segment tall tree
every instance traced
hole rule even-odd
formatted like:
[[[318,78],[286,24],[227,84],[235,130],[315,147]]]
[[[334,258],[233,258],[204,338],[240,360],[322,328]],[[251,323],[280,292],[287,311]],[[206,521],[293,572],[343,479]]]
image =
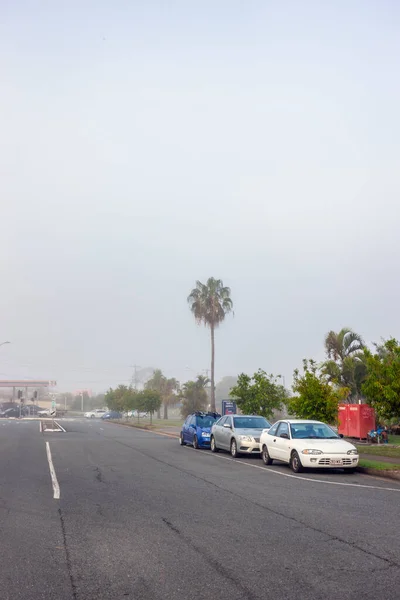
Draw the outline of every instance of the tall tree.
[[[297,395],[290,400],[288,406],[289,413],[304,419],[314,419],[333,424],[337,422],[338,412],[338,404],[346,398],[350,389],[343,387],[339,388],[334,386],[328,381],[328,377],[319,371],[315,361],[311,360],[303,360],[303,375],[296,369],[294,372],[294,379],[293,390]]]
[[[231,388],[230,395],[235,400],[237,405],[243,413],[252,414],[258,414],[270,419],[276,410],[281,410],[287,397],[285,388],[280,382],[280,378],[272,375],[268,375],[264,370],[260,369],[251,377],[243,373],[239,375],[236,385]]]
[[[201,375],[197,377],[196,381],[189,381],[183,384],[181,391],[182,404],[181,407],[181,413],[184,418],[193,412],[206,410],[208,401],[207,393],[205,389],[210,380],[206,377]]]
[[[164,410],[163,418],[168,420],[168,407],[176,403],[178,399],[175,393],[179,388],[179,382],[174,378],[168,378],[163,374],[161,369],[155,369],[152,376],[144,385],[145,390],[152,390],[157,392],[160,396]],[[161,404],[157,411],[157,417],[161,419]]]
[[[224,320],[226,315],[233,310],[233,303],[231,297],[231,291],[229,287],[224,287],[222,280],[219,279],[209,278],[206,284],[196,280],[196,287],[192,290],[187,299],[191,310],[197,323],[202,324],[210,328],[211,336],[211,410],[215,412],[215,330]]]
[[[364,393],[368,400],[374,407],[377,413],[380,418],[388,419],[400,416],[400,346],[397,340],[392,338],[386,341],[381,345],[377,346],[375,355],[368,349],[364,350],[367,368],[367,375],[364,383],[362,387]]]
[[[339,386],[350,389],[350,400],[357,401],[361,393],[361,387],[366,375],[365,357],[363,352],[365,345],[361,336],[349,328],[343,328],[337,333],[330,331],[325,338],[325,348],[328,360],[323,363],[322,368],[323,374],[327,376],[329,382],[334,383]]]

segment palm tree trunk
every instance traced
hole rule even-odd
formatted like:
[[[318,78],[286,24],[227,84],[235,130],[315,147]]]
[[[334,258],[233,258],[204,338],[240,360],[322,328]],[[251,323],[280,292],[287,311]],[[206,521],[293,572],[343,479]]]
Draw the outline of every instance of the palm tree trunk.
[[[215,402],[215,377],[214,373],[215,367],[215,336],[214,323],[211,326],[211,411],[214,412],[216,411]]]
[[[164,420],[168,420],[168,405],[166,400],[164,403],[164,417],[163,415]]]

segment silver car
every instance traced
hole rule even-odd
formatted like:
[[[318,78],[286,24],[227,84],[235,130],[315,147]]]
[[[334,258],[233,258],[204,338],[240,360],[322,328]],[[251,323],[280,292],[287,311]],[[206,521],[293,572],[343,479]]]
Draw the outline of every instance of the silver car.
[[[223,450],[229,451],[234,458],[241,454],[245,454],[260,453],[260,437],[263,430],[267,430],[272,426],[264,417],[252,415],[229,415],[221,417],[212,427],[210,442],[212,451],[217,452]]]

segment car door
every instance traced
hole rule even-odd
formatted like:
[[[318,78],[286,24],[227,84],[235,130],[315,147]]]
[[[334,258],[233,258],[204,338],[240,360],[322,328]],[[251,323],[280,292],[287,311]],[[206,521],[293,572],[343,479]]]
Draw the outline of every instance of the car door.
[[[217,447],[220,448],[222,447],[223,439],[223,425],[226,421],[227,417],[225,416],[218,421],[214,428],[213,433]]]
[[[289,426],[288,422],[282,421],[279,426],[277,432],[276,436],[274,440],[274,444],[275,458],[284,462],[289,462],[290,456],[290,448],[291,444]]]
[[[276,455],[276,438],[277,430],[280,424],[280,422],[278,422],[275,424],[270,428],[264,441],[267,447],[269,456],[272,458],[277,458]]]
[[[225,422],[224,423],[221,429],[221,438],[220,447],[226,450],[230,450],[230,441],[232,433],[233,422],[231,416],[226,416]]]
[[[188,416],[185,421],[184,425],[183,426],[183,438],[185,443],[189,443],[189,424],[191,420],[191,416]]]
[[[188,425],[187,434],[187,443],[192,444],[193,442],[194,435],[196,431],[196,419],[195,415],[194,415],[190,417]]]

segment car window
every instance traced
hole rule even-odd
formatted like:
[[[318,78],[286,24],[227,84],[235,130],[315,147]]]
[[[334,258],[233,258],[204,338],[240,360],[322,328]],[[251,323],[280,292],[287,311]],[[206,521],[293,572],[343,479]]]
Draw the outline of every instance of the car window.
[[[196,418],[193,414],[193,416],[191,416],[189,423],[189,425],[194,425],[195,427],[196,423]]]
[[[198,427],[203,428],[207,428],[211,427],[214,423],[215,422],[215,418],[209,415],[198,415],[196,419],[196,423]]]
[[[270,423],[263,417],[255,416],[244,416],[242,417],[234,417],[234,426],[238,429],[247,428],[252,429],[250,428],[261,429],[266,429],[270,427]]]
[[[225,416],[221,418],[218,422],[218,426],[223,426],[226,421],[228,417]]]
[[[269,429],[268,434],[274,436],[276,436],[276,433],[278,428],[280,424],[280,422],[277,422]]]
[[[278,429],[277,434],[278,437],[282,435],[282,434],[286,434],[289,435],[289,428],[288,423],[284,422],[281,422]]]
[[[291,424],[292,439],[341,439],[330,427],[323,423],[301,423],[297,423]]]

